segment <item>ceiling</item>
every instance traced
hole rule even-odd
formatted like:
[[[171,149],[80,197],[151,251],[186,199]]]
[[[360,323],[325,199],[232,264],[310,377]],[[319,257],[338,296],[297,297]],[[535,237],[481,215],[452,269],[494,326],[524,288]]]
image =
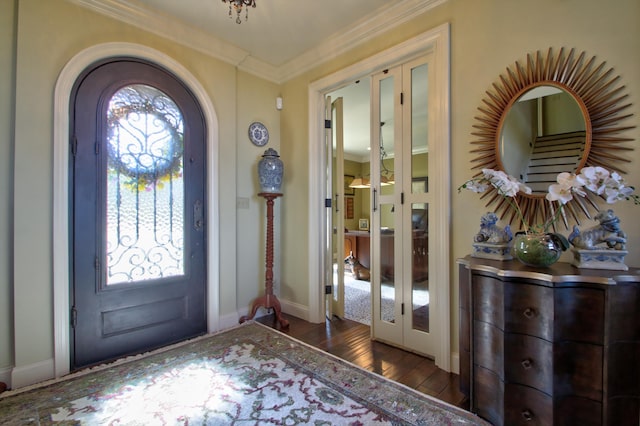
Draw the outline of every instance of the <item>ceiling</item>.
[[[120,0],[126,4],[138,4],[158,13],[167,14],[188,24],[240,48],[253,57],[274,66],[280,66],[318,45],[335,34],[344,33],[356,23],[370,14],[377,15],[390,7],[397,6],[402,0],[256,0],[256,8],[249,8],[249,19],[245,22],[245,10],[241,15],[241,24],[237,24],[235,10],[231,19],[229,15],[229,4],[216,0]]]
[[[282,83],[371,39],[447,1],[439,0],[256,0],[256,8],[249,8],[249,19],[245,22],[243,10],[241,24],[236,24],[235,17],[229,18],[229,5],[220,0],[68,0],[68,1],[146,30],[235,65],[240,69],[277,83]]]
[[[241,23],[237,25],[235,10],[229,18],[229,5],[220,0],[68,0],[68,1],[141,28],[232,64],[245,71],[277,83],[282,83],[369,40],[446,1],[440,0],[256,0],[256,8],[249,8],[249,18],[245,22],[245,9],[241,15]],[[341,93],[349,107],[344,118],[361,126],[351,126],[353,133],[346,138],[345,150],[354,159],[368,157],[369,124],[369,96],[368,83],[364,82]]]

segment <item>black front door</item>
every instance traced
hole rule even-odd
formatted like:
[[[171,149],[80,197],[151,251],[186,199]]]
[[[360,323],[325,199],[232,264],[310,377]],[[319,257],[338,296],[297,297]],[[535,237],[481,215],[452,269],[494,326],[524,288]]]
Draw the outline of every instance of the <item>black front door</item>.
[[[77,368],[162,346],[206,332],[206,305],[205,146],[205,125],[199,105],[189,90],[173,75],[155,65],[132,59],[114,59],[92,67],[79,78],[72,95],[71,123],[72,145],[72,265],[72,368]]]

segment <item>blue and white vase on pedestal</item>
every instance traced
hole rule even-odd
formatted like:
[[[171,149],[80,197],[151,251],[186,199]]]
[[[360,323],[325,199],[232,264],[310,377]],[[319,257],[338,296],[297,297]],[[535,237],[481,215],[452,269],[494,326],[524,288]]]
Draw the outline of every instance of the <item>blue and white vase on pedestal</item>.
[[[280,159],[276,150],[269,148],[264,153],[258,164],[258,173],[260,185],[260,193],[281,193],[283,174],[283,163]]]

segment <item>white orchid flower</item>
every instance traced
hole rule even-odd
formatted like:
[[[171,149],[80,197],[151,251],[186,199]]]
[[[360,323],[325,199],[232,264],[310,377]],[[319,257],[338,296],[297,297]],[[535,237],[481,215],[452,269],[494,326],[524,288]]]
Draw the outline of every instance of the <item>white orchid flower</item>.
[[[531,193],[531,189],[513,177],[502,171],[490,169],[482,169],[484,179],[491,183],[500,193],[502,195],[508,197],[515,197],[518,192],[523,192],[529,194]]]
[[[599,166],[593,167],[584,167],[581,171],[577,178],[588,190],[598,195],[602,195],[605,191],[605,187],[604,183],[610,176],[609,171]]]
[[[574,173],[563,172],[557,175],[557,180],[558,184],[570,187],[572,192],[583,197],[587,195],[584,189],[584,184],[580,180]]]
[[[559,183],[557,184],[553,184],[549,186],[548,192],[546,195],[546,199],[550,201],[557,201],[564,205],[572,199],[573,199],[573,194],[572,187],[564,184]]]
[[[476,193],[480,193],[484,192],[488,189],[489,185],[485,183],[477,181],[467,181],[463,186],[464,188]]]
[[[543,224],[528,224],[516,197],[517,193],[532,194],[531,188],[503,171],[491,169],[482,169],[482,176],[471,179],[459,187],[458,191],[464,188],[477,193],[486,191],[490,185],[497,189],[498,193],[508,202],[518,215],[526,232],[543,230],[544,232],[557,221],[562,213],[562,207],[574,198],[574,194],[581,197],[586,197],[588,191],[605,198],[607,203],[611,204],[621,200],[633,200],[635,204],[640,204],[640,197],[633,194],[634,187],[626,185],[622,177],[616,172],[611,172],[599,166],[582,168],[579,174],[564,172],[558,174],[556,183],[549,186],[546,199],[552,202],[556,201],[561,205],[550,217],[545,219]]]
[[[612,204],[618,201],[625,200],[629,198],[632,194],[634,190],[632,187],[626,186],[624,184],[615,182],[617,183],[614,185],[606,185],[604,193],[607,204]]]
[[[518,182],[519,186],[519,191],[524,193],[526,194],[530,194],[532,193],[532,189],[524,184],[525,183]]]

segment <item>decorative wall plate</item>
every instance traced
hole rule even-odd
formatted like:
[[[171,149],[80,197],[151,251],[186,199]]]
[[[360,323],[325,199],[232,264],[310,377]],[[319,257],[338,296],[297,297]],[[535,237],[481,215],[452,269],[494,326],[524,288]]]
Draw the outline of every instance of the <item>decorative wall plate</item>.
[[[269,134],[267,129],[265,125],[259,122],[253,122],[249,127],[248,134],[251,141],[254,145],[259,146],[263,146],[267,144],[269,139]]]

